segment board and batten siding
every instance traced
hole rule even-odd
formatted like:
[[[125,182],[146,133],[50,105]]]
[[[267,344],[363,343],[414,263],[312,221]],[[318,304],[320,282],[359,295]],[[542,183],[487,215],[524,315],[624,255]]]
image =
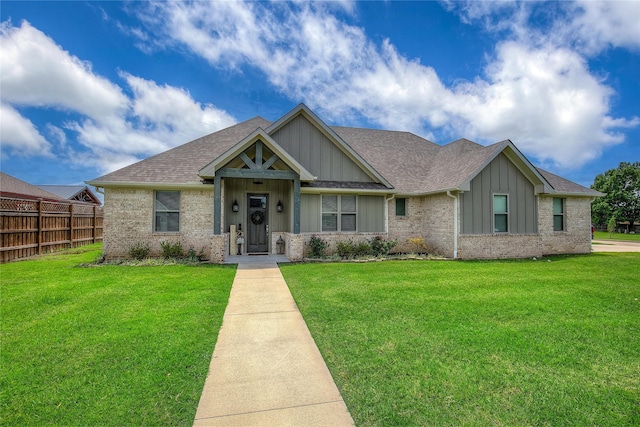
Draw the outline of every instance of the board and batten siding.
[[[533,185],[504,154],[500,154],[471,181],[471,190],[463,193],[461,197],[461,228],[462,234],[493,234],[493,194],[507,194],[509,202],[509,213],[508,234],[532,234],[537,233],[537,201]]]
[[[273,134],[272,138],[306,169],[321,181],[374,182],[371,178],[336,145],[304,116],[299,115]]]
[[[384,196],[377,196],[359,195],[357,198],[357,232],[384,232],[385,228],[384,221],[384,217],[385,201]],[[314,233],[321,232],[322,217],[321,206],[321,195],[317,194],[301,194],[301,232],[306,233]]]

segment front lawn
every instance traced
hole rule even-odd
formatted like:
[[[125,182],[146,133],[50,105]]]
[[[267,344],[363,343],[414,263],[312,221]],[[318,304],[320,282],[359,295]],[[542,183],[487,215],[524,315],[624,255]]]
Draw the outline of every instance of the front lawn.
[[[636,241],[640,242],[640,234],[613,233],[613,236],[610,237],[610,233],[605,231],[594,231],[594,239],[599,240],[613,240],[632,241]]]
[[[601,254],[518,261],[396,261],[361,264],[311,264],[281,265],[281,270],[358,426],[467,425],[471,426],[520,425],[560,426],[565,425],[640,426],[640,254]]]
[[[39,259],[1,265],[1,327],[0,417],[3,425],[192,425],[235,272],[234,267],[208,265],[198,266],[179,265],[144,267],[121,266],[79,267],[79,263],[92,263],[100,254],[101,246],[93,245],[65,253],[46,256]]]

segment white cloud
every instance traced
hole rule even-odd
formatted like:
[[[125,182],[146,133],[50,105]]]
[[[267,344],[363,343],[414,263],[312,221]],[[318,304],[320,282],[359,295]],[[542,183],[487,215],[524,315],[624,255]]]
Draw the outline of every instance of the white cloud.
[[[2,150],[6,150],[15,155],[26,156],[51,156],[51,146],[39,132],[32,122],[20,115],[20,113],[10,106],[0,102],[0,139]]]
[[[604,82],[590,74],[586,60],[567,46],[555,44],[527,26],[530,9],[538,4],[506,2],[469,2],[461,5],[468,20],[483,18],[491,30],[513,30],[514,40],[498,43],[494,58],[489,58],[485,73],[471,82],[460,82],[448,87],[440,79],[435,69],[400,55],[388,39],[378,46],[369,40],[362,29],[343,22],[329,10],[314,3],[303,3],[171,2],[153,4],[153,17],[145,15],[150,29],[161,36],[167,44],[180,43],[218,67],[230,65],[234,70],[244,63],[261,69],[273,85],[292,99],[303,101],[329,119],[343,123],[361,116],[384,127],[409,130],[424,134],[433,129],[448,131],[451,139],[464,136],[488,142],[509,138],[540,160],[562,167],[577,167],[598,156],[605,147],[623,141],[620,129],[638,125],[638,118],[615,118],[610,116],[610,100],[614,93]],[[600,34],[605,34],[610,26],[602,24]],[[576,20],[570,28],[582,28]]]
[[[134,94],[131,98],[127,97],[120,86],[94,73],[90,63],[83,61],[64,50],[46,35],[25,21],[17,28],[7,21],[0,25],[1,44],[0,61],[3,65],[0,81],[2,100],[2,145],[21,155],[55,155],[62,160],[96,166],[101,172],[108,172],[164,150],[233,124],[235,118],[210,104],[197,103],[187,91],[167,85],[160,86],[153,82],[122,72],[121,76]],[[82,115],[81,119],[69,118],[61,127],[50,123],[45,126],[48,134],[57,144],[54,148],[42,135],[31,121],[21,115],[12,105],[56,109]],[[68,139],[68,131],[75,137],[73,145]]]
[[[558,29],[564,29],[567,38],[574,37],[577,32],[585,50],[590,53],[596,53],[611,46],[635,49],[640,49],[640,1],[635,0],[619,1],[604,1],[581,0],[570,4],[575,17],[568,26],[559,22]]]
[[[2,47],[0,51],[0,61],[3,67],[0,81],[3,101],[16,105],[42,106],[59,108],[78,112],[98,120],[105,116],[126,110],[129,101],[118,86],[92,72],[91,65],[71,55],[43,33],[26,22],[22,22],[21,27],[14,27],[7,21],[0,25],[0,32]]]
[[[219,129],[227,127],[235,123],[235,119],[224,111],[217,108],[210,104],[203,105],[195,101],[187,90],[166,85],[158,86],[155,82],[131,75],[127,73],[121,73],[122,77],[126,80],[134,95],[133,100],[133,114],[139,121],[139,126],[157,139],[164,139],[170,136],[170,140],[185,142],[207,133],[212,129]]]
[[[574,52],[552,47],[535,49],[516,42],[505,42],[498,47],[496,60],[486,69],[488,80],[462,84],[455,88],[460,101],[456,112],[466,123],[466,131],[486,140],[496,140],[512,137],[519,146],[539,159],[566,168],[580,165],[599,156],[605,147],[621,142],[624,138],[613,129],[639,125],[638,119],[612,119],[609,115],[609,100],[614,92],[589,73],[586,61]]]
[[[469,0],[465,1],[454,1],[446,0],[442,2],[448,9],[458,13],[462,21],[471,24],[479,21],[487,29],[495,32],[507,30],[520,41],[540,45],[551,43],[559,47],[571,48],[588,55],[594,55],[610,47],[628,48],[636,50],[640,48],[640,0],[584,0],[553,2],[512,1],[508,0],[486,1]],[[539,19],[545,15],[546,21]]]

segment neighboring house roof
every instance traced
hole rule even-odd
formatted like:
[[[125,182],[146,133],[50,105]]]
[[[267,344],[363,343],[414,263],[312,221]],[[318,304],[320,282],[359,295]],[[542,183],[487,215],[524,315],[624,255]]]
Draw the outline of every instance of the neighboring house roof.
[[[471,180],[499,154],[504,153],[534,185],[537,193],[556,193],[594,197],[602,194],[537,168],[508,140],[485,146],[463,139],[441,146],[409,132],[343,127],[328,127],[305,105],[301,104],[273,123],[259,117],[254,118],[187,143],[86,183],[97,186],[124,186],[153,185],[157,187],[182,187],[186,185],[202,186],[202,177],[209,177],[232,156],[254,139],[256,132],[271,135],[301,113],[313,123],[377,182],[373,184],[337,183],[333,181],[309,181],[302,186],[309,189],[332,188],[371,190],[383,190],[402,195],[422,195],[439,193],[447,191],[468,191]],[[309,173],[293,163],[295,159],[288,159],[293,170],[299,169],[309,179]],[[266,136],[267,143],[277,150],[279,145]]]
[[[36,187],[54,194],[66,200],[79,201],[97,204],[101,204],[99,199],[91,190],[88,186],[82,185],[36,185]]]
[[[0,195],[7,197],[31,199],[40,199],[52,201],[67,201],[57,195],[37,187],[5,173],[0,172]]]

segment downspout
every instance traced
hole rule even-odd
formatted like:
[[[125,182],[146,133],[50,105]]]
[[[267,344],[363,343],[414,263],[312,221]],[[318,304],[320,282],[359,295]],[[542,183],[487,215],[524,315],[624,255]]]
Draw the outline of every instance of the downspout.
[[[388,225],[389,221],[389,202],[395,198],[395,194],[392,194],[390,198],[385,198],[385,209],[384,213],[385,229],[385,233],[387,233],[387,239],[388,237],[389,229]]]
[[[453,195],[450,190],[447,190],[447,196],[448,196],[454,199],[454,259],[458,259],[458,199],[457,195]]]

